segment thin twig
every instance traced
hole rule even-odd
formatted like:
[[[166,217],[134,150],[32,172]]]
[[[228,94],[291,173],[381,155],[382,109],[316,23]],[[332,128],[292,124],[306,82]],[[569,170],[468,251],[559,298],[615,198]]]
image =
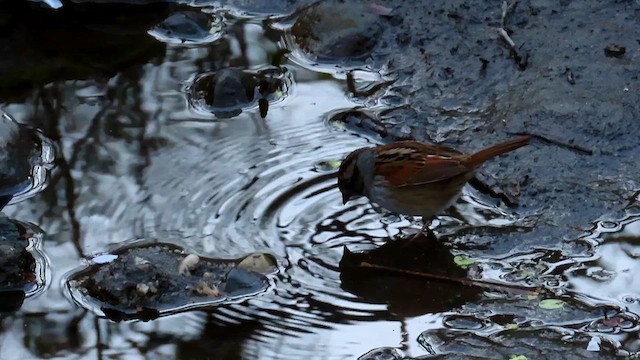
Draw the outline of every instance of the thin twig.
[[[593,150],[589,148],[574,144],[566,143],[562,142],[558,140],[549,138],[543,135],[526,132],[508,132],[509,134],[516,135],[527,135],[545,142],[575,151],[589,155],[593,155]]]
[[[497,30],[500,36],[507,44],[510,50],[510,52],[516,63],[520,68],[522,70],[526,69],[528,62],[528,54],[524,54],[520,53],[519,49],[511,38],[507,31],[505,30],[505,26],[507,15],[514,10],[515,6],[517,5],[517,1],[510,5],[509,6],[505,0],[502,5],[502,12],[501,17],[500,26]]]
[[[514,10],[516,5],[517,5],[517,1],[513,3],[509,6],[506,1],[503,1],[502,8],[501,24],[500,27],[503,28],[505,27],[506,18],[508,14]]]
[[[538,295],[542,289],[538,287],[534,288],[523,286],[499,283],[483,280],[472,280],[464,278],[456,278],[443,275],[419,272],[397,268],[374,264],[366,262],[362,262],[358,264],[361,267],[386,271],[394,273],[418,277],[439,281],[454,283],[470,287],[479,287],[485,289],[519,294],[520,295]]]
[[[512,52],[517,52],[517,48],[514,42],[508,34],[504,28],[499,28],[498,31],[499,34],[507,44]]]

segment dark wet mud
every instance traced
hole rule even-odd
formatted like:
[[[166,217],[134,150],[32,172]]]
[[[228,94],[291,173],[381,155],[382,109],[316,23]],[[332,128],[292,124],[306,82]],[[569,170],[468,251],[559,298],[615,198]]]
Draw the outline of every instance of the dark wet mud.
[[[1,1],[0,114],[0,264],[0,359],[63,358],[294,359],[582,359],[638,356],[640,285],[636,271],[640,250],[639,84],[640,4],[636,1],[475,1],[383,2],[361,1],[123,1]],[[408,241],[422,225],[420,219],[387,212],[363,198],[343,206],[334,175],[344,156],[359,147],[410,139],[472,151],[521,135],[532,136],[531,145],[485,164],[456,203],[432,222],[435,238]]]

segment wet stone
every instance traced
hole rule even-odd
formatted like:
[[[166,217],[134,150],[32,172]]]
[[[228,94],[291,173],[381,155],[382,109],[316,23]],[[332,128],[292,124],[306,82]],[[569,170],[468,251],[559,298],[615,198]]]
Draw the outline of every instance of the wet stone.
[[[538,286],[543,284],[544,273],[548,270],[548,266],[543,263],[538,263],[531,261],[522,261],[514,266],[512,270],[503,275],[503,278],[508,281],[514,283],[520,282],[530,286]],[[555,280],[554,278],[549,280]]]
[[[359,357],[358,360],[397,360],[404,359],[405,357],[401,350],[395,348],[387,347],[380,348],[374,349]]]
[[[605,312],[601,318],[590,323],[586,328],[587,330],[602,333],[634,332],[638,330],[638,316],[632,313],[614,312]]]
[[[44,270],[46,262],[43,254],[40,250],[41,237],[35,233],[36,229],[32,229],[25,224],[0,216],[0,312],[16,311],[20,307],[25,297],[34,295],[44,289],[45,285]]]
[[[277,265],[274,257],[270,255],[261,253],[255,253],[257,254],[252,254],[244,258],[238,265],[238,267],[251,271],[261,273],[268,273],[273,272]]]
[[[603,306],[594,307],[584,303],[568,297],[558,298],[550,294],[547,296],[530,296],[519,298],[503,298],[499,297],[482,299],[484,300],[477,304],[466,304],[464,308],[464,314],[474,315],[483,311],[491,311],[492,314],[491,319],[497,318],[500,325],[507,326],[512,323],[520,325],[533,322],[550,326],[561,326],[567,324],[575,324],[586,325],[593,321],[603,318],[604,311],[611,311],[609,307]],[[513,319],[513,322],[504,323],[509,319]]]
[[[43,190],[46,184],[48,170],[53,166],[54,152],[52,143],[37,130],[16,122],[9,114],[0,109],[0,209],[10,202],[15,203]]]
[[[615,345],[607,339],[602,339],[598,351],[594,352],[589,345],[592,337],[587,334],[579,333],[563,332],[545,328],[541,329],[523,329],[507,330],[488,335],[471,332],[438,330],[426,331],[419,336],[418,341],[431,355],[444,354],[456,355],[447,357],[437,357],[448,359],[546,359],[614,359],[619,355]]]
[[[231,118],[239,115],[246,109],[258,106],[262,117],[266,117],[269,104],[283,99],[287,96],[292,83],[290,75],[287,69],[283,67],[269,67],[257,71],[228,68],[214,72],[201,74],[196,77],[189,91],[189,102],[192,108],[199,113],[212,114],[219,118]]]
[[[215,2],[226,9],[229,7],[233,15],[240,17],[253,17],[278,16],[289,13],[295,10],[297,5],[302,6],[301,1],[281,0],[273,0],[267,1],[257,0],[220,0]],[[211,3],[211,1],[204,0],[203,3]],[[199,1],[195,1],[196,5]]]
[[[378,117],[365,111],[355,110],[349,110],[337,113],[330,117],[328,121],[330,126],[337,129],[355,132],[372,139],[376,141],[387,143],[397,141],[408,140],[412,140],[411,135],[398,132],[389,131],[389,126],[382,120]]]
[[[360,60],[369,56],[375,48],[384,29],[381,23],[382,18],[373,6],[348,2],[329,1],[320,3],[306,9],[296,21],[291,30],[295,42],[304,52],[320,61],[329,61],[341,59],[354,60]]]
[[[223,30],[224,24],[221,18],[216,16],[212,17],[204,13],[193,11],[184,11],[173,14],[161,23],[149,30],[149,34],[159,40],[167,43],[182,44],[203,44],[212,42],[218,39],[223,35]]]
[[[239,266],[246,258],[234,260],[221,260],[190,254],[175,244],[149,243],[124,247],[112,253],[118,256],[110,262],[101,262],[82,269],[69,276],[67,286],[70,296],[79,304],[91,310],[101,313],[114,320],[137,319],[147,320],[167,314],[205,306],[220,305],[237,298],[253,296],[267,289],[269,283],[266,275],[276,272],[276,260],[269,254],[260,254],[271,261],[272,267],[263,266],[258,269],[265,272],[259,272]]]
[[[443,325],[448,328],[462,330],[479,330],[487,327],[488,324],[487,321],[478,318],[474,316],[460,315],[451,315],[443,318]]]

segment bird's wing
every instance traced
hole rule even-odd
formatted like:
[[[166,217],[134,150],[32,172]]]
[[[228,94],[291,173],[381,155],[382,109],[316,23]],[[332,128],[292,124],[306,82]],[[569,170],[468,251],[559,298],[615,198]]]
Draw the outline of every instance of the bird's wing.
[[[390,186],[399,187],[426,184],[449,179],[473,170],[464,164],[460,157],[467,157],[464,154],[450,149],[439,148],[416,142],[401,142],[382,147],[377,160],[376,174],[384,176]]]

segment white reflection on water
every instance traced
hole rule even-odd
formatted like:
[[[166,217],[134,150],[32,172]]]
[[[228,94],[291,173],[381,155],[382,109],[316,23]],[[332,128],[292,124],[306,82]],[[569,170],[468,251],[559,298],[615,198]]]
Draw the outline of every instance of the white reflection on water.
[[[599,246],[596,259],[585,264],[588,268],[584,271],[570,273],[570,283],[572,291],[584,294],[601,301],[616,304],[621,304],[630,311],[640,315],[640,263],[640,218],[633,216],[622,222],[622,229],[614,233],[603,233],[603,243]]]

